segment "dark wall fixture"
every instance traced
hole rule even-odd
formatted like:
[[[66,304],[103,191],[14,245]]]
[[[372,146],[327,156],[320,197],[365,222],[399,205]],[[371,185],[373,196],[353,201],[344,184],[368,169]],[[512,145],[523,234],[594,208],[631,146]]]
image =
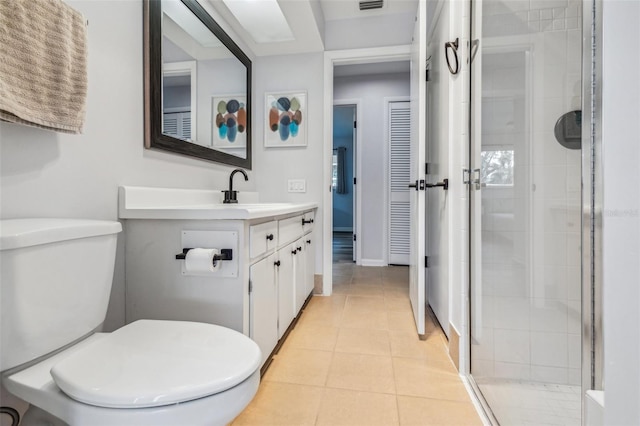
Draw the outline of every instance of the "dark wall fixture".
[[[582,115],[582,110],[576,110],[564,114],[558,119],[555,125],[554,130],[555,138],[564,148],[577,150],[581,149],[581,137]]]

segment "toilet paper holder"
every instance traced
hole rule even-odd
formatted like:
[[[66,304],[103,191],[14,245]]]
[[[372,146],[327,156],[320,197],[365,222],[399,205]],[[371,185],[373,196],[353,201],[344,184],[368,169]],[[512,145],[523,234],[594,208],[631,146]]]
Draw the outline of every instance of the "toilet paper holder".
[[[221,261],[234,260],[232,255],[233,249],[220,249],[220,254],[214,255],[213,257],[214,267],[217,261]],[[188,251],[192,248],[183,248],[183,252],[175,255],[175,259],[184,260]]]

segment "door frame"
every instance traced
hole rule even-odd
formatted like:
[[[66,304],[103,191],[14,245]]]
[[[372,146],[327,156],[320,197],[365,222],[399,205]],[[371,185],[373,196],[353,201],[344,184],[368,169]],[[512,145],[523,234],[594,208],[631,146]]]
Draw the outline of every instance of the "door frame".
[[[324,52],[324,85],[323,96],[324,106],[323,111],[324,119],[323,180],[326,186],[323,190],[323,204],[322,208],[323,224],[322,252],[323,264],[322,270],[323,278],[323,295],[328,296],[332,294],[332,218],[332,156],[333,144],[332,131],[333,127],[334,83],[334,66],[339,65],[361,64],[407,60],[411,60],[411,45],[401,45],[375,48],[353,49],[330,51]]]
[[[360,174],[361,154],[361,150],[359,144],[362,139],[362,126],[356,125],[355,132],[355,138],[353,142],[353,175],[357,182],[362,182]],[[360,236],[361,228],[361,192],[357,187],[358,184],[351,186],[354,188],[353,207],[353,233]],[[362,100],[358,98],[352,99],[334,99],[333,106],[352,106],[356,109],[355,123],[362,123]],[[355,242],[354,253],[356,266],[361,264],[361,238],[356,238]],[[333,207],[331,211],[333,212]]]

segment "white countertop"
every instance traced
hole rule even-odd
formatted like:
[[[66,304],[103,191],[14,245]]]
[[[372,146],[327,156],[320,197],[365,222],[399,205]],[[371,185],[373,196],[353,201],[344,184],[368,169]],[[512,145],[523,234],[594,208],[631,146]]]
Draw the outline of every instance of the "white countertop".
[[[307,211],[317,208],[318,204],[313,202],[301,203],[258,203],[256,193],[244,193],[246,202],[243,201],[242,193],[239,193],[239,204],[222,204],[220,191],[210,190],[198,190],[121,186],[119,190],[119,218],[124,219],[184,219],[207,220],[246,220],[277,216]]]

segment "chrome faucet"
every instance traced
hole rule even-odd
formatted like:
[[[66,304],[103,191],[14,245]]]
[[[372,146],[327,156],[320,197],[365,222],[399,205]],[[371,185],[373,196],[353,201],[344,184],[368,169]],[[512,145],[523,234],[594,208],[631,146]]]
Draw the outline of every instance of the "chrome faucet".
[[[243,174],[245,181],[248,181],[248,175],[244,170],[240,169],[236,169],[231,172],[229,180],[229,190],[222,191],[224,194],[224,198],[223,203],[227,204],[230,203],[238,203],[237,198],[237,191],[233,191],[233,178],[235,174],[239,172]]]

